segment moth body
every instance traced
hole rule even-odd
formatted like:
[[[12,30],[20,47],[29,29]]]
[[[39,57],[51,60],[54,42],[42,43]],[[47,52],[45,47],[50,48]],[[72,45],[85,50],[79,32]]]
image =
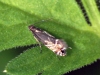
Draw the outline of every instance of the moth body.
[[[53,36],[48,33],[47,32],[35,27],[36,26],[30,25],[29,28],[32,32],[33,33],[35,38],[40,42],[43,44],[48,48],[58,55],[61,56],[65,56],[66,55],[66,51],[68,47],[68,45],[66,44],[67,43],[60,39],[57,39]]]

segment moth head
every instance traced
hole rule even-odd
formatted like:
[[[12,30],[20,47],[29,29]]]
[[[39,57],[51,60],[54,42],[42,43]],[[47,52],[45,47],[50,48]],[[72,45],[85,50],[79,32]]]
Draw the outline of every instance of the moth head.
[[[60,50],[54,52],[59,56],[65,56],[66,54],[66,48],[65,47]]]
[[[31,31],[35,28],[33,25],[30,25],[29,28]]]

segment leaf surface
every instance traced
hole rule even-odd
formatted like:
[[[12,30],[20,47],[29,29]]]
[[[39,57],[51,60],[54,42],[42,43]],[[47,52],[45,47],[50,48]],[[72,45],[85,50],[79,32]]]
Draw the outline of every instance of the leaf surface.
[[[31,24],[35,24],[35,26],[50,33],[52,35],[56,37],[56,38],[63,39],[67,42],[68,46],[72,48],[71,51],[69,48],[67,51],[67,56],[63,57],[59,57],[59,60],[53,52],[46,48],[47,47],[42,46],[42,53],[40,53],[39,47],[30,49],[26,51],[13,60],[7,65],[6,69],[8,74],[13,75],[33,75],[37,74],[42,73],[42,75],[60,75],[65,73],[76,69],[88,64],[90,64],[97,60],[100,56],[100,50],[99,42],[100,44],[99,27],[98,23],[92,23],[92,27],[87,24],[81,11],[75,0],[66,0],[68,1],[63,0],[59,1],[60,0],[53,0],[55,1],[50,0],[46,1],[47,0],[40,0],[42,1],[36,0],[26,0],[22,1],[16,0],[17,1],[9,0],[0,0],[0,9],[1,7],[0,16],[0,28],[1,32],[0,34],[1,38],[0,41],[1,45],[0,47],[0,51],[11,48],[21,46],[25,46],[33,44],[37,43],[36,42],[36,40],[34,39],[32,34],[30,30],[29,32],[28,26]],[[44,20],[43,22],[39,22],[40,20]],[[92,5],[88,6],[91,7],[91,6]],[[96,29],[97,27],[97,31]]]

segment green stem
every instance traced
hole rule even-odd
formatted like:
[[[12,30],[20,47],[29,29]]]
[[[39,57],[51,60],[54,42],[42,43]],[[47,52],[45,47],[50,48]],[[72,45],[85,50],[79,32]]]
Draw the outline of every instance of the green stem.
[[[95,30],[95,32],[99,32],[100,34],[100,14],[97,8],[97,6],[95,2],[95,0],[82,0],[83,4],[85,8],[89,18],[92,25]]]

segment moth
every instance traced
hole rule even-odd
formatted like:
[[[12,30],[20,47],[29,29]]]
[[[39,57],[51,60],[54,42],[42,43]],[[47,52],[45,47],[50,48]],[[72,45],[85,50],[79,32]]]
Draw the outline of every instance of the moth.
[[[58,55],[61,56],[65,56],[66,55],[66,51],[68,48],[68,44],[67,46],[66,42],[61,39],[56,39],[56,38],[45,31],[42,30],[38,28],[33,25],[30,25],[29,28],[30,30],[33,34],[36,40],[40,43],[40,42],[46,46],[48,48]]]

